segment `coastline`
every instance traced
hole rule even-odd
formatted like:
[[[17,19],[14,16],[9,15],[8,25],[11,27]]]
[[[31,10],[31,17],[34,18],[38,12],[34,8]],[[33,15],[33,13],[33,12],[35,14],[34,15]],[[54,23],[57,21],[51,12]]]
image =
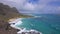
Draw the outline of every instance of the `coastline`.
[[[17,34],[21,32],[19,31],[25,31],[23,30],[27,31],[26,30],[25,28],[20,28],[15,25],[19,24],[18,25],[22,24],[22,21],[20,21],[24,18],[18,18],[16,19],[12,21],[11,22],[12,19],[9,20],[10,27],[11,27],[18,30],[16,33],[17,33]]]
[[[9,5],[6,5],[4,3],[0,3],[0,34],[16,34],[17,31],[17,29],[20,29],[21,28],[15,27],[15,26],[12,26],[16,28],[13,28],[11,27],[12,25],[11,24],[14,24],[15,22],[14,23],[11,23],[12,22],[8,23],[8,20],[13,18],[29,18],[29,17],[33,17],[34,16],[24,15],[24,14],[18,12],[18,10],[15,7],[10,7]],[[16,29],[17,28],[17,29]],[[12,32],[13,32],[13,33]]]
[[[11,27],[19,30],[23,30],[15,25],[19,24],[22,24],[22,21],[20,21],[24,18],[18,18],[12,21],[9,20],[9,23]]]
[[[19,34],[24,33],[30,34],[28,33],[32,34],[33,33],[34,34],[34,32],[37,34],[37,33],[42,34],[42,33],[32,29],[28,30],[26,28],[22,28],[15,26],[18,25],[19,25],[23,23],[21,20],[24,18],[18,18],[12,21],[9,21],[10,26],[13,28],[19,30],[15,33]]]

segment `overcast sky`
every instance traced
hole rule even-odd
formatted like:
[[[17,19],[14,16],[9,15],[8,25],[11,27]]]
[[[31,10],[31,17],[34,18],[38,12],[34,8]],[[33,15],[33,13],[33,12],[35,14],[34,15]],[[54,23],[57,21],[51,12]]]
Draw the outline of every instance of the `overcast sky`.
[[[40,14],[47,14],[48,13],[53,14],[51,13],[56,14],[60,13],[60,0],[0,0],[0,2],[6,4],[10,6],[15,7],[19,10],[19,12],[23,13],[27,13]]]

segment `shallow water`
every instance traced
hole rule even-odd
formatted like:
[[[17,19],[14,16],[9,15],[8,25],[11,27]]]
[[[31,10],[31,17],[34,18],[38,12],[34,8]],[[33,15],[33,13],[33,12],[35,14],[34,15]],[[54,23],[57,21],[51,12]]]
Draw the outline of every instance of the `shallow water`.
[[[42,17],[32,18],[26,18],[22,19],[22,21],[23,23],[19,25],[15,25],[21,28],[25,28],[29,30],[30,29],[34,29],[43,33],[44,34],[60,34],[60,15],[56,15],[55,13],[55,15],[51,14],[39,14],[41,15],[37,15],[35,16],[40,16]]]

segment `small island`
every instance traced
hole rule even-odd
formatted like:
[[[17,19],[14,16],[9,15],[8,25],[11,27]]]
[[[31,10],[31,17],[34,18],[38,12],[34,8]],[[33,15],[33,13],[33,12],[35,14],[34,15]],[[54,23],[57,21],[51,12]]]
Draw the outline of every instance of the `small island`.
[[[17,32],[18,30],[11,27],[10,28],[10,24],[8,22],[9,19],[16,18],[25,18],[34,17],[29,15],[24,15],[18,12],[18,11],[15,7],[11,7],[7,5],[5,5],[2,3],[0,3],[0,34],[17,34]]]

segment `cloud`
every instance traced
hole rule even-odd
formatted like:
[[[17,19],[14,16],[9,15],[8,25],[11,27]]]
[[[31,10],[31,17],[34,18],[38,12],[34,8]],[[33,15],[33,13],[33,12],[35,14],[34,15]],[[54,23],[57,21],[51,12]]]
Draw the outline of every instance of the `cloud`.
[[[21,13],[34,13],[41,14],[48,13],[52,13],[57,14],[55,13],[60,13],[60,7],[59,9],[60,5],[60,0],[4,0],[0,1],[1,2],[2,2],[11,6],[13,6],[17,8]]]
[[[34,10],[35,8],[36,7],[32,4],[27,3],[23,6],[24,8],[22,9],[29,10]]]

